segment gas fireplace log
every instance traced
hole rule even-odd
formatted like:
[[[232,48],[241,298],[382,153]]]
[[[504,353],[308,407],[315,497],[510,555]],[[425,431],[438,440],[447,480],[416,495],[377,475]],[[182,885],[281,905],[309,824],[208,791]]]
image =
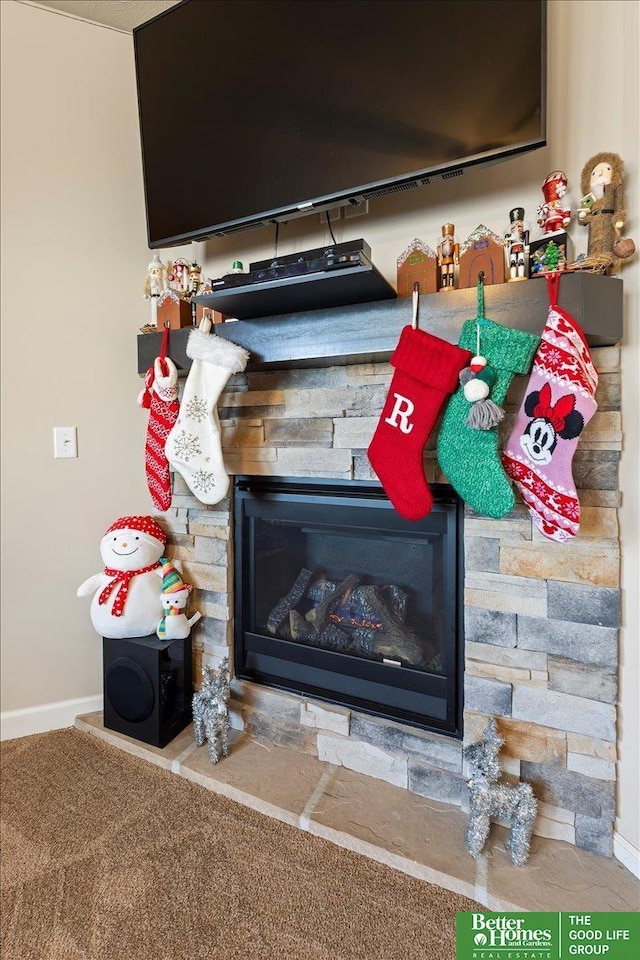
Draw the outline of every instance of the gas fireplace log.
[[[375,638],[375,651],[377,655],[399,660],[405,665],[419,667],[435,655],[436,650],[420,638],[393,616],[380,592],[380,588],[371,585],[360,588],[377,619],[381,623],[381,627]]]
[[[405,619],[408,595],[397,586],[390,584],[382,587],[383,595],[392,615],[403,624]]]
[[[318,638],[318,634],[315,628],[296,610],[291,610],[289,613],[289,626],[292,639],[304,642]]]
[[[334,624],[329,623],[318,636],[318,646],[327,649],[336,650],[340,652],[350,652],[350,636]]]
[[[305,594],[305,599],[309,601],[311,607],[317,607],[326,597],[334,591],[338,585],[337,582],[325,579],[323,575],[317,579],[313,579],[309,585]]]
[[[331,593],[316,607],[308,611],[306,615],[306,620],[314,625],[317,631],[321,633],[327,625],[331,614],[339,604],[343,602],[356,587],[359,583],[359,578],[354,575],[350,575],[338,585],[336,589]]]
[[[302,568],[289,592],[284,597],[280,598],[268,615],[266,627],[270,634],[276,635],[283,622],[286,620],[288,614],[300,601],[306,590],[312,575],[312,571]]]

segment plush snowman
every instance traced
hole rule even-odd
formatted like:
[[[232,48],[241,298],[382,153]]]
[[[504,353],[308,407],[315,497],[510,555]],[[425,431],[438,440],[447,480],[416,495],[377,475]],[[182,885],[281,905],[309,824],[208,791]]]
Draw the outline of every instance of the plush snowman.
[[[160,597],[163,610],[163,615],[157,627],[157,636],[162,640],[186,639],[190,634],[191,627],[202,615],[198,612],[188,619],[185,612],[192,585],[184,583],[179,573],[168,560],[162,560],[162,592]]]
[[[167,536],[157,522],[150,516],[128,516],[119,518],[109,527],[100,544],[100,553],[105,566],[103,572],[94,575],[83,582],[76,592],[80,598],[94,592],[90,614],[94,629],[105,638],[120,639],[146,636],[155,633],[162,611],[161,594],[162,560]]]

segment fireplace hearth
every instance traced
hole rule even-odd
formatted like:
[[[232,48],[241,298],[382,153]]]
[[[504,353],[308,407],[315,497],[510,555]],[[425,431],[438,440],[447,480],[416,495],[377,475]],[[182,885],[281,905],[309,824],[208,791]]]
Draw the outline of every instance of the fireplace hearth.
[[[447,485],[434,486],[435,504],[432,513],[419,523],[405,521],[397,514],[378,483],[374,482],[241,476],[235,480],[235,670],[238,677],[460,738],[462,729],[463,632],[462,627],[462,505]]]

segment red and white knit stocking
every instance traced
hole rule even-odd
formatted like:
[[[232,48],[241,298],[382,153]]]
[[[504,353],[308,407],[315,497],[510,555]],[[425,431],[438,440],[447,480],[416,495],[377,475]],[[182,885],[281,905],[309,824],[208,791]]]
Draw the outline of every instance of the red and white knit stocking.
[[[139,405],[150,410],[145,446],[145,467],[148,488],[155,508],[160,511],[166,511],[171,506],[171,486],[169,466],[165,452],[166,439],[177,419],[179,411],[177,371],[172,360],[161,353],[145,376],[145,387],[138,398]]]
[[[556,304],[561,273],[547,276],[550,301],[548,317],[536,355],[526,393],[513,430],[504,448],[502,460],[505,471],[515,482],[528,506],[532,519],[543,535],[555,541],[566,542],[578,533],[580,522],[580,505],[572,475],[572,460],[582,430],[597,410],[595,395],[599,378],[584,336],[575,320]]]

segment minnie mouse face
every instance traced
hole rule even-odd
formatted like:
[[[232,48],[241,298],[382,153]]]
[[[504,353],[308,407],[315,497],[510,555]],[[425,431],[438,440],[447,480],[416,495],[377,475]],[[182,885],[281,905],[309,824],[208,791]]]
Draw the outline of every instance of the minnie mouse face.
[[[530,421],[524,434],[520,439],[520,445],[528,459],[537,464],[549,464],[557,443],[557,436],[553,427],[550,422],[543,418],[537,418]]]
[[[571,394],[560,397],[554,406],[551,402],[551,389],[548,383],[539,391],[532,391],[525,399],[525,413],[532,418],[520,439],[520,445],[527,458],[533,463],[545,465],[550,463],[559,438],[566,439],[575,439],[584,428],[584,420],[581,414],[575,410],[575,397]]]

